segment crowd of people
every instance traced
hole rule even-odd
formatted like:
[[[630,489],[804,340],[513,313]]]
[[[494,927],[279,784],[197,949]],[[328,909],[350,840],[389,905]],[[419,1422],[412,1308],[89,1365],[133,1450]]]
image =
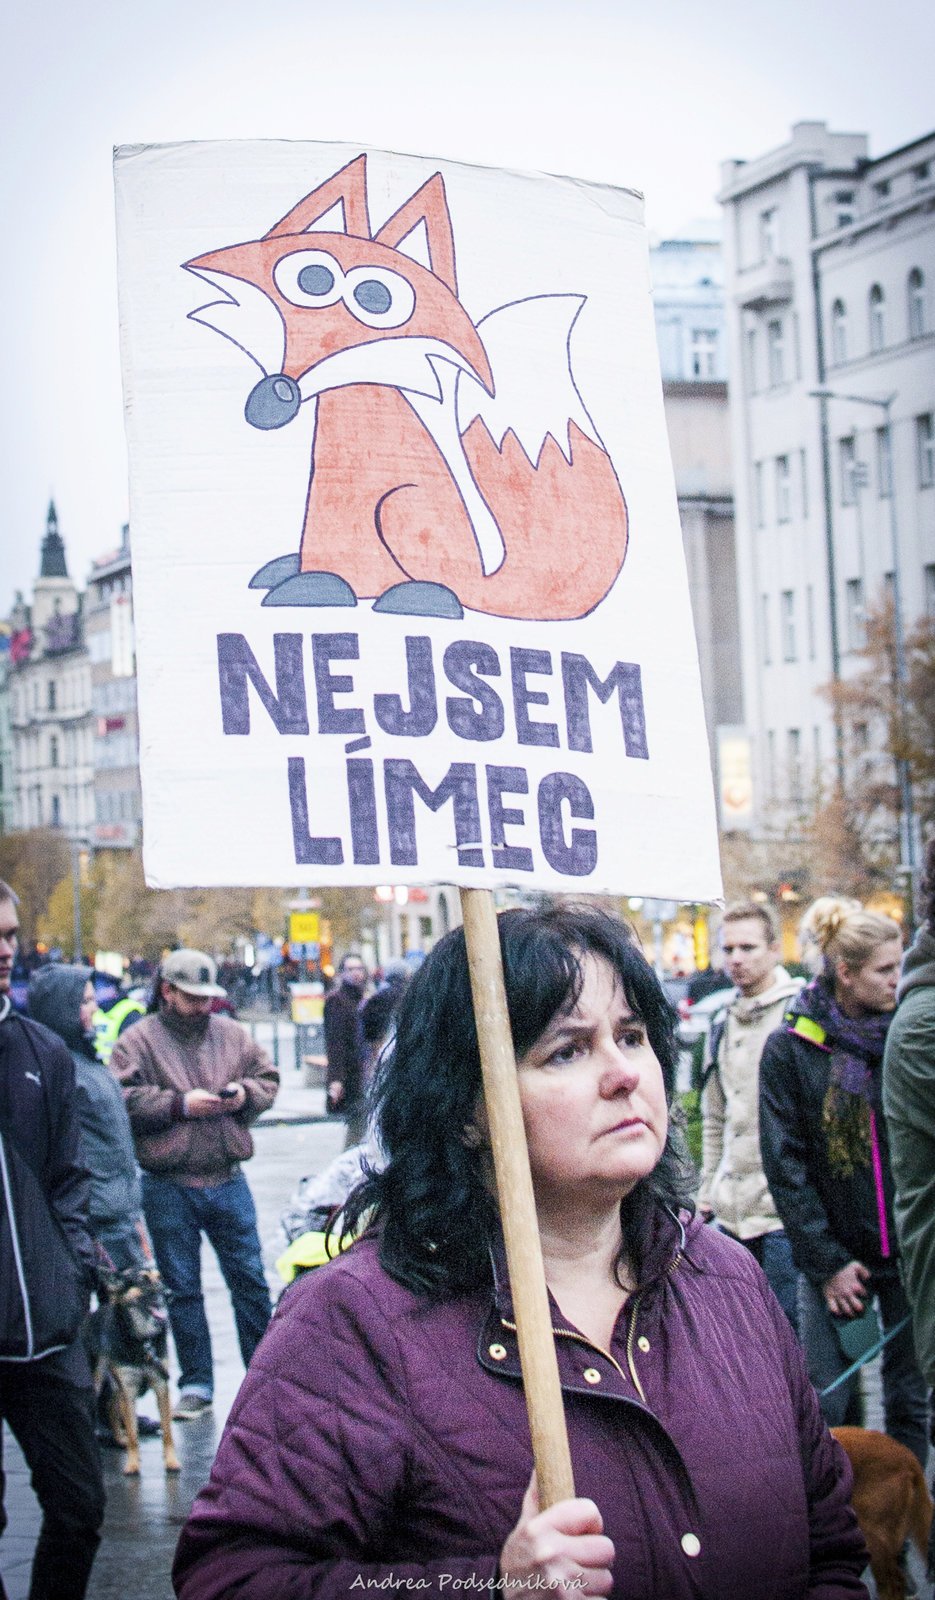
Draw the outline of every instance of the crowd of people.
[[[328,1107],[346,1120],[346,1153],[304,1208],[327,1243],[272,1309],[247,1179],[252,1123],[274,1101],[279,1075],[246,1030],[211,1007],[224,991],[210,955],[179,949],[163,960],[149,1013],[127,1015],[103,1038],[90,968],[47,965],[32,975],[26,1018],[8,1002],[18,916],[13,888],[0,883],[0,1148],[6,1224],[0,1235],[0,1412],[22,1447],[43,1512],[29,1600],[81,1600],[105,1513],[94,1396],[79,1331],[90,1300],[121,1270],[156,1265],[165,1286],[180,1380],[174,1415],[190,1423],[213,1402],[212,1348],[199,1275],[202,1235],[215,1248],[230,1295],[246,1376],[179,1544],[173,1579],[181,1600],[348,1594],[356,1587],[571,1589],[644,1599],[862,1596],[866,1550],[850,1504],[851,1468],[828,1427],[864,1421],[856,1359],[880,1344],[885,1430],[927,1463],[935,1366],[935,842],[930,845],[921,931],[904,955],[900,925],[843,897],[825,896],[809,908],[800,931],[810,978],[784,968],[772,912],[754,900],[727,907],[720,932],[728,988],[708,1034],[703,1067],[701,1174],[693,1169],[673,1107],[678,1051],[673,1011],[626,924],[590,906],[506,911],[498,919],[507,1000],[575,1483],[575,1497],[539,1507],[462,931],[447,934],[416,973],[391,967],[371,992],[364,960],[348,952],[324,1007]]]

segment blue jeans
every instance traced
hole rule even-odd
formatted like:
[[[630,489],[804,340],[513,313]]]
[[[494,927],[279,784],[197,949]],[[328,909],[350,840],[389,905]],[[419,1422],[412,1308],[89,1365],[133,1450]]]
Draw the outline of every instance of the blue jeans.
[[[263,1267],[253,1198],[242,1172],[221,1185],[210,1187],[187,1187],[160,1176],[144,1172],[142,1179],[144,1212],[159,1270],[169,1292],[169,1316],[180,1369],[179,1391],[193,1393],[209,1400],[213,1397],[213,1370],[211,1344],[201,1285],[201,1235],[203,1231],[213,1247],[231,1296],[241,1355],[246,1367],[270,1320],[272,1307]]]
[[[853,1364],[838,1342],[835,1324],[821,1290],[802,1275],[799,1281],[800,1330],[811,1380],[818,1391],[822,1412],[830,1428],[853,1420],[859,1387],[859,1373],[824,1398],[820,1392]],[[881,1363],[885,1432],[911,1450],[925,1468],[928,1450],[928,1389],[915,1357],[911,1323],[884,1346]],[[907,1317],[909,1308],[901,1282],[895,1274],[872,1274],[868,1286],[869,1297],[876,1299],[883,1333]]]

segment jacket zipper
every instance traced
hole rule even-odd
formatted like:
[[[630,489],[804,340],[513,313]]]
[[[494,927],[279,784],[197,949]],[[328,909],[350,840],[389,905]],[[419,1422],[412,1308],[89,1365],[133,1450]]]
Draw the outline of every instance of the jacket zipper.
[[[627,1362],[631,1379],[644,1405],[648,1405],[648,1400],[637,1373],[633,1357],[633,1345],[636,1329],[636,1314],[639,1302],[646,1290],[639,1290],[633,1295],[630,1310],[630,1325],[626,1341]],[[553,1336],[571,1339],[598,1353],[608,1361],[626,1382],[626,1375],[616,1359],[607,1351],[577,1332],[552,1326]],[[676,1271],[682,1259],[682,1250],[678,1249],[664,1270],[669,1276]],[[516,1333],[516,1323],[501,1316],[501,1325],[512,1332]]]
[[[24,1309],[27,1348],[25,1359],[30,1361],[34,1356],[34,1337],[29,1297],[22,1260],[20,1244],[7,1163],[5,1140],[0,1135],[0,1171],[10,1227],[10,1233],[16,1270]]]

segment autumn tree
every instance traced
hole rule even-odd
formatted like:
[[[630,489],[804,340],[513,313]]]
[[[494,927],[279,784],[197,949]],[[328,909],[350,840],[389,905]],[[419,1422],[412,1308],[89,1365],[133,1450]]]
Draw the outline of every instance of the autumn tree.
[[[899,692],[894,614],[891,599],[867,611],[864,646],[859,652],[856,672],[823,688],[840,731],[845,767],[844,792],[836,788],[816,810],[810,826],[817,857],[837,858],[839,887],[847,887],[848,865],[851,891],[865,898],[877,888],[890,884],[900,856],[900,798],[897,763],[906,761],[912,786],[915,812],[924,829],[935,823],[935,620],[922,617],[905,634],[906,679],[903,696]]]
[[[67,841],[60,832],[50,829],[34,829],[13,832],[0,836],[0,878],[11,884],[20,899],[19,912],[22,945],[26,948],[41,937],[40,921],[46,915],[54,892],[64,879],[70,883],[70,853]]]

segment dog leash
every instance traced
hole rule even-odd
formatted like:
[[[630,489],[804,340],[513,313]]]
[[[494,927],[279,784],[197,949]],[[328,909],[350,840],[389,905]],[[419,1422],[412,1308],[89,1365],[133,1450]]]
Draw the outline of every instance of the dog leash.
[[[907,1315],[897,1324],[889,1330],[880,1338],[849,1367],[828,1385],[819,1392],[819,1398],[824,1398],[847,1381],[865,1364],[876,1356],[883,1349],[885,1345],[905,1328],[911,1322],[911,1316]]]

